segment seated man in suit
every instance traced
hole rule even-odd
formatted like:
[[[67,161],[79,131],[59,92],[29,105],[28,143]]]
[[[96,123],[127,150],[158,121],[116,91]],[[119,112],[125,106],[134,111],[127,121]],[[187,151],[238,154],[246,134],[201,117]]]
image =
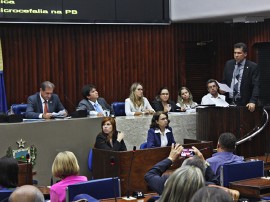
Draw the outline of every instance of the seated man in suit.
[[[59,95],[53,94],[54,87],[55,88],[54,84],[49,81],[45,81],[41,84],[40,91],[35,94],[28,97],[28,103],[26,111],[26,118],[35,119],[41,119],[41,118],[45,119],[49,119],[54,117],[55,116],[67,116],[67,112],[61,102],[58,96]]]
[[[219,138],[218,140],[217,149],[217,153],[213,154],[214,155],[210,158],[206,159],[206,160],[210,165],[210,166],[214,173],[219,179],[220,173],[220,166],[226,164],[234,163],[239,162],[243,162],[244,160],[245,159],[241,156],[238,156],[233,154],[234,151],[236,146],[235,145],[237,140],[233,133],[222,133]]]
[[[209,93],[202,98],[201,104],[204,105],[210,105],[214,104],[215,106],[219,106],[226,107],[230,105],[225,101],[225,96],[218,93],[219,88],[218,84],[215,79],[211,79],[207,81],[206,86]]]
[[[104,98],[99,97],[98,93],[95,86],[91,84],[87,85],[85,85],[82,89],[82,94],[84,98],[84,99],[80,101],[78,105],[77,110],[87,110],[87,113],[91,116],[105,116],[110,115],[105,113],[106,111],[110,111],[110,114],[114,114],[113,110],[110,105],[106,102]]]

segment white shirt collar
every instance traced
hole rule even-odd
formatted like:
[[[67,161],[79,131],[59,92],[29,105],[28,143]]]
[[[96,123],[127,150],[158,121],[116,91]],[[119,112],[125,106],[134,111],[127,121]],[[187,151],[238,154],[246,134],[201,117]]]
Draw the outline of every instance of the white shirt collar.
[[[165,128],[164,134],[166,134],[170,132],[172,132],[167,128]],[[155,129],[155,133],[160,133],[161,135],[161,133],[160,129]]]
[[[45,102],[45,101],[41,95],[41,92],[40,95],[39,93],[42,104]]]

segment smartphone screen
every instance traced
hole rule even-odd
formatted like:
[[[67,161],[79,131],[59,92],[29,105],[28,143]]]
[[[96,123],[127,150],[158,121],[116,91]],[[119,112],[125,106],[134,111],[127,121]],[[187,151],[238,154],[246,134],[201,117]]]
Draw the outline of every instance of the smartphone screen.
[[[184,157],[191,157],[195,155],[194,151],[192,150],[194,149],[183,149],[181,153],[181,156]]]

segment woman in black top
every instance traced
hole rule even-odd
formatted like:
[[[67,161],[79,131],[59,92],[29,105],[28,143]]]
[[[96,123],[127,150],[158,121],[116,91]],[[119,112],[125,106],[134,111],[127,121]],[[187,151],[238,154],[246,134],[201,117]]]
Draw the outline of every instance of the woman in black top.
[[[95,144],[95,148],[100,149],[110,150],[117,151],[126,151],[127,149],[123,139],[124,139],[124,133],[116,130],[116,123],[114,118],[110,117],[105,117],[102,122],[101,124],[102,132],[97,135]]]
[[[176,106],[175,102],[174,102],[169,99],[169,91],[167,87],[162,87],[158,92],[158,93],[155,100],[152,103],[152,107],[153,107],[155,111],[173,112],[175,112],[180,111],[180,107]]]

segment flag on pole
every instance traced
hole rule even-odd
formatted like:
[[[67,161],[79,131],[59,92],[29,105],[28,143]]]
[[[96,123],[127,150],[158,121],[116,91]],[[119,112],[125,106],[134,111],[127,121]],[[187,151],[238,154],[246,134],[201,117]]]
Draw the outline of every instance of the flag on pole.
[[[4,112],[4,114],[7,110],[7,105],[5,89],[4,81],[3,64],[2,48],[1,39],[0,40],[0,112]]]

